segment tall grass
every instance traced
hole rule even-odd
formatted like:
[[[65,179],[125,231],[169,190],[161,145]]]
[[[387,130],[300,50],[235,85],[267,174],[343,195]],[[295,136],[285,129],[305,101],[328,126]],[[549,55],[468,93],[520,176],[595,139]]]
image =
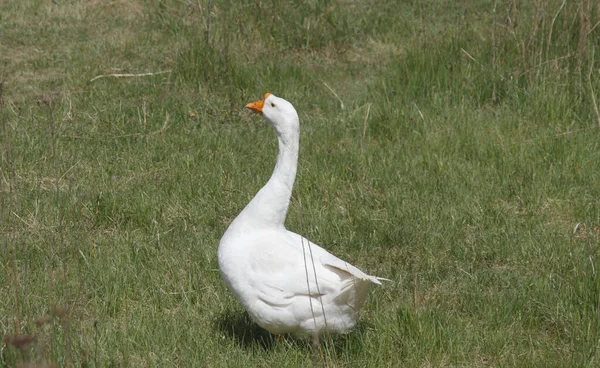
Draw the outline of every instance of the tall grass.
[[[282,2],[184,1],[48,2],[34,0],[0,3],[2,21],[0,122],[2,154],[0,184],[0,324],[3,336],[0,365],[111,366],[288,366],[311,365],[360,366],[594,366],[598,365],[600,208],[599,61],[600,7],[592,1],[503,1],[460,3],[445,1],[300,1]],[[242,107],[268,91],[291,101],[300,113],[302,131],[299,173],[287,226],[369,272],[395,280],[372,291],[359,326],[351,335],[322,341],[316,351],[308,341],[276,340],[252,323],[220,280],[216,259],[217,242],[229,223],[270,176],[277,148],[272,132]],[[171,72],[137,78],[93,78],[101,74]]]

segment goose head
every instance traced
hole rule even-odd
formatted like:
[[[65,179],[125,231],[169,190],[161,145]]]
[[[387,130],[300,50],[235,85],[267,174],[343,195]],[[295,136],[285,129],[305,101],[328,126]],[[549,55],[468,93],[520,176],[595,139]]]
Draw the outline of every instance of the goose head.
[[[290,133],[297,133],[299,130],[299,120],[297,112],[291,103],[270,93],[266,93],[263,100],[251,103],[245,106],[249,109],[262,115],[267,122],[274,127],[274,128],[279,135],[286,135]]]

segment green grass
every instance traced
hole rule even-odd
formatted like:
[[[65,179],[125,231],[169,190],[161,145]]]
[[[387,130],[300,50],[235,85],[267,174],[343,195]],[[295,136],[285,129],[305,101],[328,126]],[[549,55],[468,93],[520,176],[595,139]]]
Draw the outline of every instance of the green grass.
[[[474,1],[466,5],[449,1],[207,1],[23,1],[0,2],[0,76],[3,86],[0,120],[2,157],[0,183],[0,334],[5,336],[0,355],[0,366],[52,362],[57,366],[344,366],[591,367],[600,365],[600,118],[595,107],[600,99],[600,7],[592,1]],[[216,257],[218,241],[230,222],[266,181],[273,168],[277,146],[273,131],[243,106],[268,91],[290,100],[299,111],[302,127],[300,165],[287,226],[370,273],[394,280],[372,290],[358,329],[348,336],[325,340],[317,350],[306,341],[275,340],[251,322],[220,279]],[[102,74],[160,72],[170,73],[133,78],[92,78]],[[15,335],[35,336],[36,342],[18,348]],[[36,317],[51,316],[48,324],[36,326]]]

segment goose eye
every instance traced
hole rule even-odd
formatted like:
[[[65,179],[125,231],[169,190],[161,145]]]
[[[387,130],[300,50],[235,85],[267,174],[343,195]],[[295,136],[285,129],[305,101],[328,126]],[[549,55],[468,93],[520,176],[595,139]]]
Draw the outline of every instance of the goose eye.
[[[270,106],[275,107],[275,104],[273,103],[270,104],[272,105]]]

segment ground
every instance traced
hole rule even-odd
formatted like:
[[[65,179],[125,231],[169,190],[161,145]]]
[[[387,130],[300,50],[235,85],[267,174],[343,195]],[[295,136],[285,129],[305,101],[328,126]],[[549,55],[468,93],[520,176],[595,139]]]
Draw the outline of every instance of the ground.
[[[592,1],[404,1],[138,1],[25,0],[0,2],[1,161],[0,204],[0,333],[4,336],[0,365],[111,366],[333,366],[590,367],[599,365],[600,225],[600,61],[600,6]],[[216,255],[218,241],[230,222],[267,180],[274,166],[277,144],[272,129],[243,106],[269,91],[292,102],[300,114],[302,134],[298,176],[286,225],[369,273],[393,280],[372,290],[358,328],[346,337],[322,338],[317,348],[310,340],[275,339],[250,321],[219,276]]]

